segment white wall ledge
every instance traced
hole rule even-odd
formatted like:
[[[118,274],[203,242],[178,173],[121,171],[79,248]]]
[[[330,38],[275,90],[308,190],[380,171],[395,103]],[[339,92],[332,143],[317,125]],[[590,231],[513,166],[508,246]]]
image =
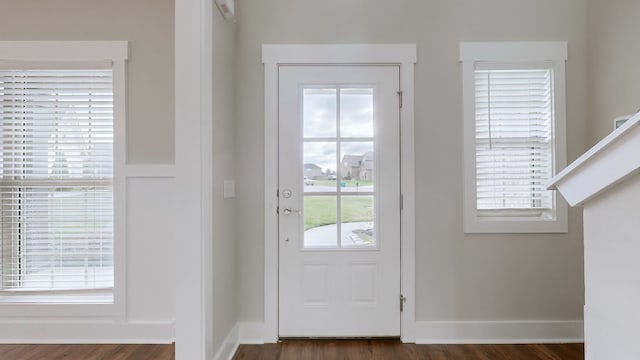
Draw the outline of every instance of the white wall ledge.
[[[587,202],[617,184],[640,172],[640,119],[640,112],[631,118],[622,126],[611,133],[592,148],[559,173],[548,183],[547,188],[551,190],[558,190],[571,206],[582,206]]]

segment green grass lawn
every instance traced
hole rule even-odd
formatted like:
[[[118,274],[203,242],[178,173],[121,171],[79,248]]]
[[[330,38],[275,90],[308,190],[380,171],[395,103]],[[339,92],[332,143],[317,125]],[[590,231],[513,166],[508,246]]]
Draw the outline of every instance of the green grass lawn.
[[[335,196],[306,196],[305,199],[304,209],[305,231],[312,228],[336,223],[337,215],[337,201]],[[342,199],[342,223],[366,221],[373,221],[373,196],[344,196]]]
[[[341,182],[345,183],[345,187],[356,187],[356,182],[358,186],[369,186],[373,184],[373,180],[341,180]],[[320,186],[335,186],[336,184],[336,180],[314,180],[314,184]]]

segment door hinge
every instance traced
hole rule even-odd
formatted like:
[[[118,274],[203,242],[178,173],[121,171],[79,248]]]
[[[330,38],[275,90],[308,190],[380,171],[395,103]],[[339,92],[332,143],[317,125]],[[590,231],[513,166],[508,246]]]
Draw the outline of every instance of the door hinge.
[[[404,303],[405,303],[407,299],[401,294],[400,295],[400,312],[403,312],[404,308]]]
[[[403,194],[400,194],[400,209],[402,212],[403,208]]]
[[[399,97],[399,108],[402,108],[403,106],[403,93],[402,91],[398,91],[397,93]]]
[[[276,208],[276,212],[279,216],[279,206],[277,206]]]

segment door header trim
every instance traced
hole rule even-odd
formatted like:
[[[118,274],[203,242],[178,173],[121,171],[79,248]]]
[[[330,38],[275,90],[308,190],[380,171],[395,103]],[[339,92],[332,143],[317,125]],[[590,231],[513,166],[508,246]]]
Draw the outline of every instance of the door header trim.
[[[316,64],[378,64],[393,63],[395,64],[406,63],[416,64],[416,44],[410,44],[296,44],[264,44],[262,47],[262,62],[265,64],[307,64],[311,63]]]

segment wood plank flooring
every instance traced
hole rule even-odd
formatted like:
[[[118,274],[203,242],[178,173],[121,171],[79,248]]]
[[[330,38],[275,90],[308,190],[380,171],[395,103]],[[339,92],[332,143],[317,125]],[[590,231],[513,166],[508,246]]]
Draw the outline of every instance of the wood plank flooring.
[[[0,359],[3,360],[153,360],[174,360],[174,345],[0,345]]]
[[[506,360],[584,360],[584,348],[582,344],[522,345],[427,345],[405,344],[398,341],[374,340],[290,340],[276,344],[254,345],[241,345],[232,360],[287,360],[291,359],[318,360],[389,360]]]
[[[398,341],[386,340],[288,340],[276,344],[254,345],[241,345],[232,359],[237,360],[347,360],[504,360],[584,360],[583,344],[521,345],[425,345],[403,344]],[[6,360],[174,360],[174,345],[0,345],[0,359]]]

